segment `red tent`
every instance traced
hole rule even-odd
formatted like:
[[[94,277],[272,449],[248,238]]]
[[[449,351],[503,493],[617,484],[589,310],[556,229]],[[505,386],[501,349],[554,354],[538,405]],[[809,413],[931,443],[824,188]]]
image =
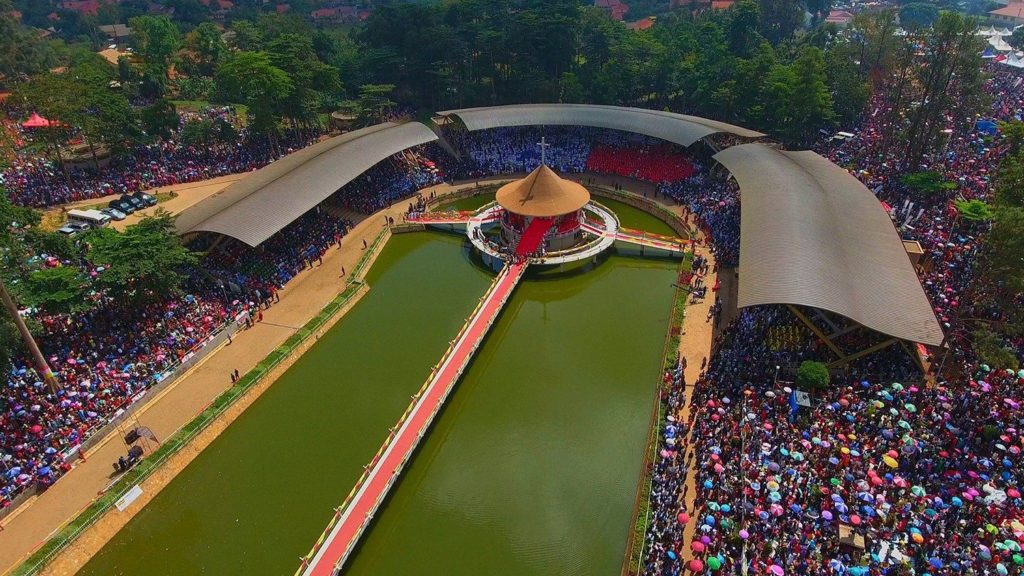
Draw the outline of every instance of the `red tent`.
[[[23,128],[45,128],[51,126],[51,122],[45,118],[34,112],[33,112],[28,120],[22,123]]]

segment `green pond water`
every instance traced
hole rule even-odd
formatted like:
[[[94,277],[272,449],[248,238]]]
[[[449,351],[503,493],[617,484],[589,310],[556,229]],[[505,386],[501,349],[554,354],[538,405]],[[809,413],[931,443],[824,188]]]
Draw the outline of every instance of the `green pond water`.
[[[530,575],[619,574],[644,443],[658,377],[677,262],[612,256],[592,269],[560,274],[531,272],[520,285],[350,562],[346,574],[489,574]],[[432,233],[394,236],[369,274],[370,292],[81,570],[86,575],[291,574],[326,524],[332,508],[340,503],[493,277],[473,264],[461,237]]]

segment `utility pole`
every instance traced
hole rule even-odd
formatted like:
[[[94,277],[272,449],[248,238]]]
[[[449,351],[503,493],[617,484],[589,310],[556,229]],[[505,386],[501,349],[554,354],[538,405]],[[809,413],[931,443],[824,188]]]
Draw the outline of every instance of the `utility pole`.
[[[34,359],[37,367],[51,391],[55,392],[61,388],[60,384],[52,372],[23,319],[20,315],[17,307],[8,292],[4,283],[0,280],[0,299],[21,335],[25,345],[28,348]]]

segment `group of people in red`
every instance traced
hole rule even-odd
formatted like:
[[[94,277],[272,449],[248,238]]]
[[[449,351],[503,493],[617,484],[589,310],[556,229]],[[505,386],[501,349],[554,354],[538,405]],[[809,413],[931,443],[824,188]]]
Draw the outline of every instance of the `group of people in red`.
[[[694,168],[685,155],[679,153],[678,148],[670,144],[662,143],[625,147],[600,144],[593,146],[587,159],[586,169],[590,172],[620,176],[656,183],[675,182],[687,179],[694,173]]]

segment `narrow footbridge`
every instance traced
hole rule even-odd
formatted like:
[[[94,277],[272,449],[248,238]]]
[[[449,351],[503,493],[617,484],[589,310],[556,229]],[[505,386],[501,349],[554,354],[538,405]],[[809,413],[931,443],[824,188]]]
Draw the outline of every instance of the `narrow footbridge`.
[[[414,223],[428,225],[455,224],[467,224],[472,217],[474,213],[473,211],[447,211],[445,212],[425,212],[408,216],[407,220]]]
[[[613,231],[604,230],[588,221],[583,224],[583,229],[592,234],[603,237],[611,237],[615,240],[644,247],[654,248],[671,252],[684,252],[691,243],[689,239],[660,235],[638,230],[621,227]]]
[[[528,265],[526,261],[507,264],[499,273],[427,380],[388,437],[342,505],[337,509],[329,525],[308,555],[303,558],[297,576],[333,576],[347,560],[378,509],[414,452],[513,291]]]

